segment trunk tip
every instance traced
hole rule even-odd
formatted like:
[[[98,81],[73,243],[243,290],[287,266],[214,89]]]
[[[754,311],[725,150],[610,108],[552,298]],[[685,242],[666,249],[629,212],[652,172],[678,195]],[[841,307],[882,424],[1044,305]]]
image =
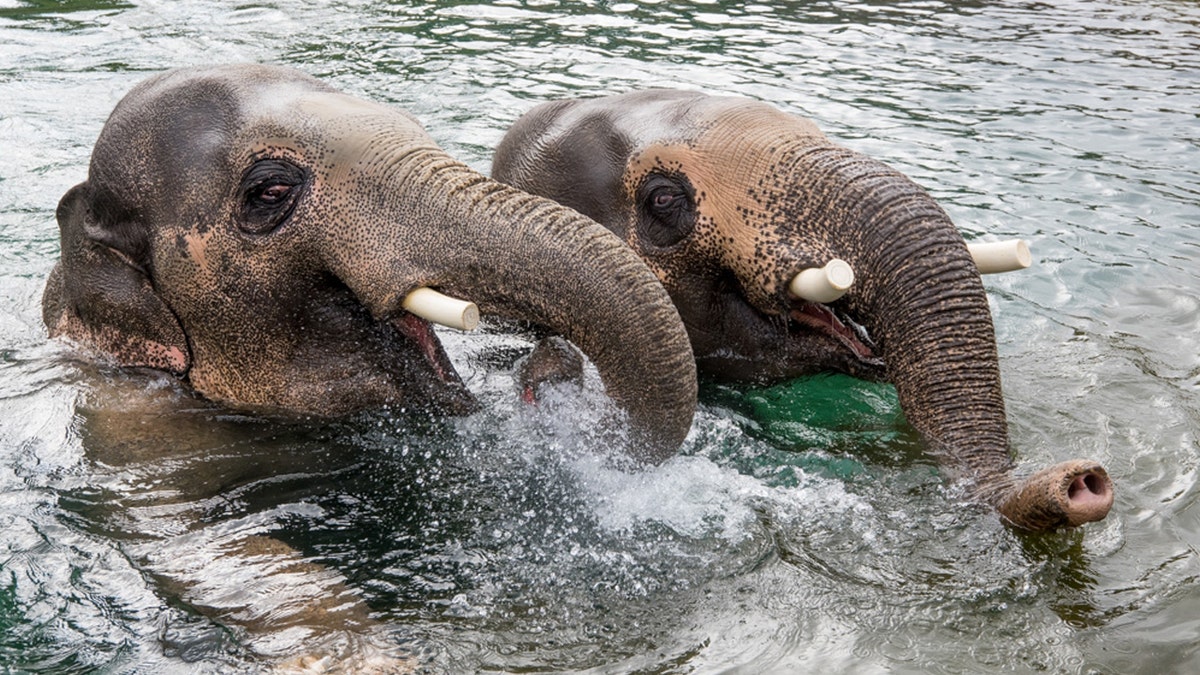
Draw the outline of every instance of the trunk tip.
[[[1114,501],[1114,487],[1106,470],[1098,463],[1085,460],[1071,460],[1043,469],[1021,483],[999,507],[1000,513],[1019,528],[1037,531],[1047,531],[1065,527],[1074,527],[1104,519],[1110,511]]]

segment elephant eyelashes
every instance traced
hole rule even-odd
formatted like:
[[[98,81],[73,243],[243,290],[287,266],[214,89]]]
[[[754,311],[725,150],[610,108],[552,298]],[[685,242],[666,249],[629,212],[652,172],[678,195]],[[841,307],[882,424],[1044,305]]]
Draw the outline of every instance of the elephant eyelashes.
[[[254,163],[243,177],[241,184],[242,196],[242,216],[239,226],[243,231],[254,234],[265,234],[275,229],[290,216],[307,180],[307,171],[288,161],[276,159],[264,159]]]
[[[651,246],[662,248],[672,246],[680,242],[692,232],[695,220],[694,190],[687,178],[679,174],[651,173],[644,181],[639,190],[639,208],[638,231],[640,240]]]

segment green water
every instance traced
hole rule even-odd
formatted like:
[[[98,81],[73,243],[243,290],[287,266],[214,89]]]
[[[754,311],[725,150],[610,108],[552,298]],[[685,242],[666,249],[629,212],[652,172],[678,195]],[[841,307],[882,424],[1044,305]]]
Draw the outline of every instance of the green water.
[[[616,2],[387,3],[39,2],[0,0],[0,673],[253,673],[263,668],[262,644],[214,616],[213,606],[283,602],[289,591],[264,587],[259,562],[229,554],[231,542],[268,534],[320,566],[367,607],[383,641],[409,654],[428,672],[763,673],[822,672],[1193,672],[1200,668],[1200,503],[1200,5],[1194,2]],[[969,239],[1024,236],[1035,250],[1030,271],[986,278],[997,330],[1013,447],[1023,470],[1082,455],[1105,463],[1117,484],[1116,506],[1107,520],[1067,534],[1014,534],[942,481],[885,387],[823,376],[764,390],[707,385],[695,426],[681,456],[655,469],[627,470],[606,461],[595,391],[566,393],[539,412],[515,406],[510,359],[524,344],[504,336],[445,336],[455,363],[485,406],[468,419],[436,420],[373,414],[331,425],[288,426],[241,418],[195,400],[168,380],[92,367],[45,337],[39,293],[59,247],[53,209],[63,192],[84,178],[91,146],[113,104],[138,80],[168,67],[226,61],[258,61],[294,65],[358,95],[406,107],[453,154],[486,173],[492,148],[517,116],[544,99],[671,85],[750,96],[812,118],[830,135],[907,173],[934,193]]]

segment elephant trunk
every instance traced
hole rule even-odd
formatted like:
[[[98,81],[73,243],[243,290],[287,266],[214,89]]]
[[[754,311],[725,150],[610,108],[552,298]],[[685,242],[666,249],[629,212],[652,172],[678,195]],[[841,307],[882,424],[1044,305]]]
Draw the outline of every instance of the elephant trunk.
[[[845,301],[852,316],[864,317],[864,324],[877,343],[907,419],[951,470],[973,482],[979,495],[1015,525],[1029,529],[1050,529],[1104,518],[1112,502],[1112,488],[1104,469],[1095,463],[1068,462],[1047,469],[1020,483],[1013,478],[994,329],[984,287],[961,236],[947,215],[928,194],[908,178],[878,162],[845,150],[833,148],[810,154],[816,171],[834,178],[822,184],[839,186],[822,212],[856,221],[831,225],[833,232],[851,232],[845,253],[858,277]]]
[[[423,221],[428,238],[403,240],[397,251],[397,238],[381,227],[378,237],[349,236],[325,250],[336,251],[335,272],[378,314],[395,316],[404,296],[416,286],[430,286],[476,303],[482,312],[539,323],[573,341],[595,363],[609,396],[626,412],[634,433],[629,452],[640,459],[659,462],[676,452],[688,432],[696,406],[697,380],[690,344],[677,311],[653,274],[614,234],[571,209],[487,179],[439,151],[404,155],[386,180],[375,182],[364,204],[375,206],[361,216],[364,222],[378,221],[380,211],[393,219]],[[363,266],[362,260],[382,258],[384,265]]]

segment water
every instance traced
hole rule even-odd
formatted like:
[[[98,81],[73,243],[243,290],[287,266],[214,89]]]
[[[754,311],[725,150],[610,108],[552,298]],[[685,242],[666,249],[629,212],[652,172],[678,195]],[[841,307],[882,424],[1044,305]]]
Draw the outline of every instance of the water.
[[[254,672],[271,649],[286,651],[295,634],[264,641],[211,617],[241,608],[286,617],[295,598],[355,598],[380,639],[434,672],[1191,672],[1200,667],[1200,505],[1196,502],[1200,444],[1200,5],[1185,1],[824,3],[508,2],[490,4],[65,2],[0,0],[0,654],[0,672]],[[586,422],[598,419],[596,392],[564,392],[540,413],[513,403],[511,365],[523,343],[499,336],[447,337],[452,354],[485,409],[459,421],[378,412],[330,425],[284,425],[243,418],[198,401],[170,380],[88,365],[45,337],[39,306],[42,283],[58,253],[53,208],[63,191],[83,179],[92,143],[112,106],[136,81],[167,67],[218,61],[264,61],[297,66],[354,93],[409,108],[450,152],[483,172],[506,126],[539,100],[666,85],[746,95],[813,118],[833,137],[902,169],[934,193],[969,238],[1022,236],[1033,243],[1036,266],[1023,273],[989,277],[1014,447],[1024,468],[1082,455],[1105,463],[1118,486],[1113,515],[1078,532],[1034,536],[1015,534],[943,482],[900,416],[891,389],[835,376],[764,390],[709,388],[683,455],[655,469],[630,470],[610,461]]]

